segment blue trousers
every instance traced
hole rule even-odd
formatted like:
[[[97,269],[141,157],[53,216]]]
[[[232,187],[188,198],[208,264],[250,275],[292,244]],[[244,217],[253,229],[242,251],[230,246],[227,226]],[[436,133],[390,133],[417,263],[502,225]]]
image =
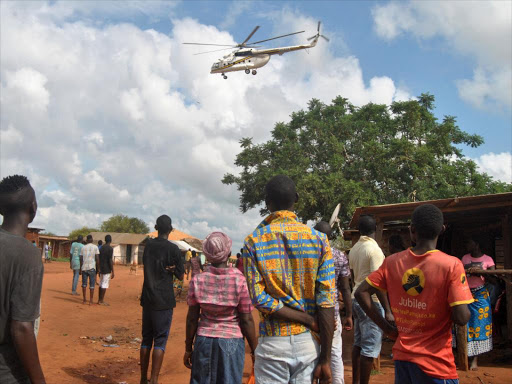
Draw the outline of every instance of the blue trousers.
[[[73,272],[73,273],[72,292],[76,292],[77,286],[79,281],[80,271],[79,269],[74,269]]]
[[[427,375],[415,364],[411,362],[403,361],[395,360],[395,384],[459,384],[459,379],[441,379],[432,377]]]
[[[192,367],[190,384],[238,384],[242,383],[245,354],[245,346],[243,338],[215,338],[200,336],[196,336],[192,358]]]

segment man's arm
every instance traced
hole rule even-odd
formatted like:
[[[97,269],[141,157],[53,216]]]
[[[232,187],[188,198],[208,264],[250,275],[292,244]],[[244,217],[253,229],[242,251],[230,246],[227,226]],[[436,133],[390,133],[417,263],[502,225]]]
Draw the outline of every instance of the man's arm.
[[[358,288],[355,293],[355,297],[357,301],[366,314],[383,330],[385,334],[394,339],[398,338],[398,331],[396,327],[388,322],[381,314],[378,310],[372,303],[371,295],[376,294],[379,290],[376,288],[371,286],[367,281],[363,281]],[[382,290],[381,292],[385,294]]]
[[[15,320],[11,320],[11,333],[14,346],[18,356],[26,370],[32,384],[44,384],[46,383],[39,359],[36,340],[34,330],[34,326],[33,322],[19,322]]]
[[[181,255],[181,251],[178,250],[180,249],[175,249],[174,258],[175,262],[174,277],[175,275],[178,280],[183,280],[184,276],[185,270],[183,262]]]
[[[285,306],[283,306],[278,310],[272,313],[272,317],[278,318],[286,321],[298,323],[302,324],[316,332],[319,332],[317,320],[311,315],[305,312],[298,310]]]
[[[346,315],[342,320],[343,327],[347,330],[351,330],[353,326],[352,313],[352,303],[350,286],[349,277],[339,276],[339,289],[342,295],[343,301],[345,307]]]
[[[95,255],[96,270],[96,274],[99,274],[100,266],[99,257],[99,253]]]
[[[115,278],[114,277],[114,270],[113,253],[113,249],[110,249],[109,266],[110,264],[111,274],[111,279]]]
[[[461,326],[466,324],[469,320],[471,315],[467,304],[461,304],[459,305],[453,306],[451,307],[452,315],[452,319],[454,323]]]
[[[334,307],[326,308],[318,307],[318,318],[320,333],[320,338],[321,350],[319,359],[313,373],[313,382],[327,383],[331,383],[332,378],[331,363],[331,355],[332,343],[334,332]]]
[[[376,289],[376,294],[385,312],[385,319],[390,323],[394,323],[395,319],[390,307],[389,301],[386,292]]]

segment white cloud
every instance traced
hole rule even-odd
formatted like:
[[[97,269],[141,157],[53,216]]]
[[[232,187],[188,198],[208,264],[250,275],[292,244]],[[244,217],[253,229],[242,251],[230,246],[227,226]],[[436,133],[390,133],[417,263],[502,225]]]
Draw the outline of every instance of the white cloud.
[[[203,238],[211,231],[220,229],[229,233],[238,249],[245,236],[260,222],[257,208],[243,215],[239,211],[239,193],[234,186],[225,186],[221,182],[224,173],[237,171],[233,164],[242,137],[254,137],[255,142],[268,139],[275,122],[288,120],[290,113],[306,106],[313,96],[327,103],[338,94],[348,98],[357,105],[369,102],[387,103],[408,98],[407,91],[398,87],[385,75],[365,80],[357,57],[336,57],[323,40],[313,49],[273,58],[255,77],[233,72],[227,80],[209,74],[211,63],[219,57],[218,53],[194,57],[195,48],[180,44],[185,41],[214,41],[234,43],[233,37],[228,33],[188,18],[174,19],[171,36],[150,29],[143,30],[128,22],[95,23],[93,16],[103,12],[106,20],[116,14],[108,5],[98,5],[89,13],[80,2],[34,3],[2,2],[0,43],[2,47],[0,75],[2,89],[1,106],[0,177],[17,172],[30,177],[42,206],[34,224],[56,233],[66,234],[76,227],[97,225],[112,214],[121,213],[138,217],[151,224],[162,212],[171,215],[177,228]],[[316,20],[286,10],[276,21],[275,32],[306,29],[306,33],[294,40],[301,43],[316,32]]]
[[[457,82],[460,98],[479,108],[487,108],[494,106],[510,108],[512,103],[512,1],[476,1],[472,2],[452,1],[411,1],[409,2],[392,2],[374,7],[372,12],[374,19],[376,33],[382,38],[390,41],[404,34],[409,34],[421,39],[442,38],[455,51],[472,59],[475,63],[474,75],[472,79],[464,79]]]
[[[504,152],[496,154],[492,152],[480,156],[480,157],[473,159],[481,172],[484,172],[496,179],[508,183],[512,183],[512,154],[509,152]]]

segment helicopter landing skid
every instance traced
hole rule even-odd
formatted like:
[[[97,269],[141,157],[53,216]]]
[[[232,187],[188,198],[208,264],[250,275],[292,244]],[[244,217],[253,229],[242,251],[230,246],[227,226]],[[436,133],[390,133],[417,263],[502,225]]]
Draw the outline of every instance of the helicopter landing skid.
[[[223,73],[222,72],[222,77],[225,79],[229,78]]]

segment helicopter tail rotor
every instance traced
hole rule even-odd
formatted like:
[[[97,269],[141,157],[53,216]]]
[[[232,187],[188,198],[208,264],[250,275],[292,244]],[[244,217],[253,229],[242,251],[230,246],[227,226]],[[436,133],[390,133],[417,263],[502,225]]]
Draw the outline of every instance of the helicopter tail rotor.
[[[328,42],[331,40],[325,36],[321,34],[320,35],[320,31],[321,21],[318,21],[317,32],[317,34],[307,39],[309,41],[315,39],[319,39],[317,38],[321,37]]]

